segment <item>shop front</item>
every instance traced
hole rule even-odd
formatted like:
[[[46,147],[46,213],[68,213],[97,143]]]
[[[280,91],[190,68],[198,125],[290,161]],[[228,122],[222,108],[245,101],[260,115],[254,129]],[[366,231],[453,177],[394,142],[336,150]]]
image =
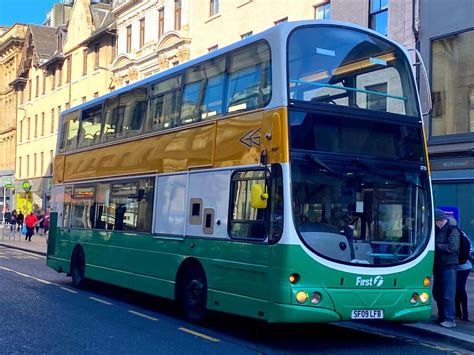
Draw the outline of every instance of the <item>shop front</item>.
[[[459,225],[472,239],[474,236],[474,157],[463,157],[465,158],[431,159],[432,180],[434,200],[435,206],[440,206],[444,209],[453,211],[454,217],[457,217]]]

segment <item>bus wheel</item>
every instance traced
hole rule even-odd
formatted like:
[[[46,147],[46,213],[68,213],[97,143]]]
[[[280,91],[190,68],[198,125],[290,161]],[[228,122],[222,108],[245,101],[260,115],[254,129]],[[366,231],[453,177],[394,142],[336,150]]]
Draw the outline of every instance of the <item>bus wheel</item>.
[[[82,248],[78,248],[74,251],[71,263],[71,268],[70,272],[73,286],[80,289],[85,287],[86,280],[85,277],[85,257]]]
[[[193,322],[199,322],[203,320],[207,313],[206,305],[207,301],[207,282],[203,271],[199,269],[188,270],[185,276],[182,300],[182,309],[186,318]]]

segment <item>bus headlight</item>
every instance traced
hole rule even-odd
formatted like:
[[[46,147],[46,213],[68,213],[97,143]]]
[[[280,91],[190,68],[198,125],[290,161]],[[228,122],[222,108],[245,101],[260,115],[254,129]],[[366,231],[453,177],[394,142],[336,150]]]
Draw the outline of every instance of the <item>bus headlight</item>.
[[[308,298],[308,295],[306,291],[298,291],[296,294],[296,299],[298,303],[302,304],[306,302]]]
[[[321,294],[318,292],[314,292],[311,296],[311,300],[310,298],[311,303],[316,305],[320,303],[321,299]]]
[[[430,285],[430,277],[425,277],[423,283],[425,287],[431,286]]]
[[[410,301],[411,304],[416,304],[419,299],[419,297],[418,293],[413,293],[411,298]]]
[[[429,294],[425,292],[423,292],[419,297],[420,301],[423,303],[424,303],[428,302],[429,298]]]

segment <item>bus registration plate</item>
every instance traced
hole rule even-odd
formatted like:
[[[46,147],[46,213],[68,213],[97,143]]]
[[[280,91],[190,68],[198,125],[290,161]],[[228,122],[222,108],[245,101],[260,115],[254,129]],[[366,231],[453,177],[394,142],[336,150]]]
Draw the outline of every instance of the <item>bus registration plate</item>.
[[[383,319],[383,310],[352,310],[351,319]]]

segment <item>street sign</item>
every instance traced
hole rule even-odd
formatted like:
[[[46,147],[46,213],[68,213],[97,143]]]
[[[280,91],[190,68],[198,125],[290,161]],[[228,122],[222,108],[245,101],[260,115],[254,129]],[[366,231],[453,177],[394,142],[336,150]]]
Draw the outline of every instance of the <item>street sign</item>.
[[[14,184],[12,183],[8,183],[3,186],[7,189],[12,189],[14,188]]]
[[[31,190],[32,186],[31,182],[27,181],[24,181],[22,184],[22,188],[23,188],[25,192],[29,192]]]

